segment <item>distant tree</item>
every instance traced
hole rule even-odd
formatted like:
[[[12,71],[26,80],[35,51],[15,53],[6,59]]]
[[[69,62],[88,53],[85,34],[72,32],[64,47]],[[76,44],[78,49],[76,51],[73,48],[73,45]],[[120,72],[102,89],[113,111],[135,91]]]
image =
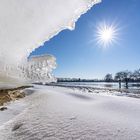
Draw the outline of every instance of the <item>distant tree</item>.
[[[136,70],[135,70],[133,74],[133,77],[135,81],[140,81],[140,69]]]
[[[126,88],[128,89],[128,83],[130,80],[132,76],[132,73],[129,71],[125,71],[123,72],[124,74],[124,80],[126,84]]]
[[[119,88],[121,88],[121,83],[122,81],[125,82],[125,85],[128,90],[128,83],[132,76],[132,73],[129,71],[123,71],[121,72],[116,73],[115,77],[115,81],[116,79],[119,83]]]
[[[82,80],[79,78],[78,81],[79,82]]]
[[[118,72],[118,74],[117,72],[114,79],[119,82],[119,88],[121,88],[121,83],[123,79],[123,73],[122,72]]]
[[[106,82],[110,82],[114,80],[113,79],[112,74],[107,74],[104,79]]]

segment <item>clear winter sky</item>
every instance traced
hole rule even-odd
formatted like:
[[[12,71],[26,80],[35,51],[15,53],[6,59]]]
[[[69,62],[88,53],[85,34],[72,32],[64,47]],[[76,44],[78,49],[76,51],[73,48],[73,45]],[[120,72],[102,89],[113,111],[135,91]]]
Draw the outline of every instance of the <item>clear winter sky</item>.
[[[89,11],[85,14],[81,16],[81,17],[76,24],[76,27],[74,31],[65,30],[60,33],[55,37],[48,42],[46,42],[44,46],[42,46],[32,53],[32,55],[38,55],[48,53],[46,54],[51,54],[55,56],[57,60],[57,67],[54,73],[57,77],[70,77],[91,78],[89,79],[96,78],[102,78],[107,73],[111,73],[113,74],[119,71],[124,70],[134,70],[140,68],[140,0],[102,0],[102,3],[95,6]],[[107,24],[115,24],[119,30],[117,35],[118,39],[117,38],[117,43],[110,44],[106,49],[101,45],[97,44],[95,39],[97,32],[96,28],[103,22]]]

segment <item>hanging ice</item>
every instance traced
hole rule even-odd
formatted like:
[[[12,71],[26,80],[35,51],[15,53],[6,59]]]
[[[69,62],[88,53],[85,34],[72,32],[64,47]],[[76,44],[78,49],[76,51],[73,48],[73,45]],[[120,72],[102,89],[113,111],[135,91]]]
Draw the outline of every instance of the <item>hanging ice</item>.
[[[28,81],[33,80],[31,71],[29,74],[29,70],[27,70],[28,61],[27,59],[29,55],[33,50],[41,45],[46,41],[47,41],[62,30],[67,28],[69,29],[73,29],[75,23],[80,16],[80,15],[84,13],[91,7],[97,3],[101,0],[0,0],[0,77],[1,81],[6,79],[8,80],[13,79],[21,81],[21,79],[24,81]],[[54,67],[48,63],[46,63],[45,66],[42,63],[41,66],[44,66],[38,70],[40,74],[37,75],[41,77],[38,79],[42,79],[42,70],[44,72],[44,67],[48,69],[50,73]],[[45,55],[45,62],[48,59],[52,59],[55,66],[55,60],[53,56],[52,57]],[[34,57],[31,61],[37,60]],[[44,63],[42,60],[43,57],[41,55],[41,61]],[[36,73],[38,72],[31,69]]]
[[[25,75],[27,80],[28,78],[28,81],[33,82],[42,82],[47,83],[45,82],[50,82],[54,81],[55,83],[56,79],[53,77],[52,72],[52,71],[56,66],[55,58],[53,56],[49,55],[41,55],[39,56],[34,56],[30,58],[28,63],[27,66]]]

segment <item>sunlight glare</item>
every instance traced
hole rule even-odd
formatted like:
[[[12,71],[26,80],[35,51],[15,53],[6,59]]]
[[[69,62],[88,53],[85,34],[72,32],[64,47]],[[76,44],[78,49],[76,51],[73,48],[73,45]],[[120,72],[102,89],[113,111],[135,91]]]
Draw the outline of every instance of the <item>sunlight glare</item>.
[[[117,28],[116,27],[112,25],[107,25],[105,22],[104,24],[97,27],[96,38],[97,44],[98,44],[103,47],[105,47],[109,46],[116,41],[117,37]]]

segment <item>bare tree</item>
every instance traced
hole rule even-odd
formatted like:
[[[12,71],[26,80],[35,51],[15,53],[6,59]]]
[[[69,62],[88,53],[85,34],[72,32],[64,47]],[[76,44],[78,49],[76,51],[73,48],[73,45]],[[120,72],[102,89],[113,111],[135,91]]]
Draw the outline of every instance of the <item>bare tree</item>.
[[[133,77],[135,81],[140,81],[140,69],[136,70],[135,70],[133,74]]]
[[[126,87],[128,90],[128,83],[130,80],[132,76],[132,73],[129,71],[125,71],[123,72],[124,74],[124,82],[126,83]]]
[[[124,71],[116,73],[115,77],[115,81],[116,79],[119,83],[119,88],[121,88],[121,83],[122,81],[125,82],[125,86],[128,90],[128,83],[132,76],[132,73],[131,72],[126,70],[127,71]]]
[[[118,74],[117,72],[114,79],[118,81],[119,83],[119,88],[121,88],[121,83],[123,79],[123,73],[122,72],[118,72]]]
[[[114,80],[113,79],[112,74],[107,74],[104,79],[106,82],[110,82]]]

